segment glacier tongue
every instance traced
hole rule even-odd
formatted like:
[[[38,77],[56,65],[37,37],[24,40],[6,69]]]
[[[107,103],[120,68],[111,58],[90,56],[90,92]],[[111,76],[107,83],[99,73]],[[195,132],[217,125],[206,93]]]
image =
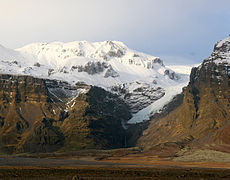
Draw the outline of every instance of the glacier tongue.
[[[128,122],[129,124],[133,124],[138,123],[149,120],[151,116],[157,113],[161,112],[161,111],[165,105],[169,103],[176,95],[181,93],[184,87],[188,84],[189,78],[189,76],[184,75],[183,80],[180,81],[180,83],[165,88],[165,92],[164,96],[160,98],[145,108],[144,108],[135,114],[133,116]]]
[[[9,74],[30,75],[35,77],[65,81],[73,85],[79,82],[85,82],[86,84],[98,86],[117,94],[126,101],[130,107],[134,117],[128,122],[133,123],[140,122],[147,119],[150,114],[158,110],[169,100],[176,94],[181,92],[182,87],[188,84],[188,74],[184,74],[176,73],[168,67],[164,66],[163,61],[159,58],[129,49],[124,43],[117,41],[90,42],[84,41],[76,41],[68,43],[57,42],[49,43],[34,43],[15,50],[7,49],[0,45],[0,73]],[[57,91],[49,89],[53,92]]]

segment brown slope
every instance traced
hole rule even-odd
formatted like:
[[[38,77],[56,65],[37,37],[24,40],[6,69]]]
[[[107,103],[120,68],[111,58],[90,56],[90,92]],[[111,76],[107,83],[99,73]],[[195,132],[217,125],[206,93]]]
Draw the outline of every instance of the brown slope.
[[[194,147],[208,147],[224,151],[230,151],[229,147],[230,143],[230,80],[229,71],[230,65],[225,60],[227,55],[230,50],[227,48],[225,43],[223,48],[218,48],[215,46],[213,54],[207,59],[197,68],[193,68],[190,77],[190,84],[185,88],[183,101],[180,106],[175,109],[167,115],[162,118],[152,120],[148,128],[144,132],[138,143],[139,145],[147,150],[154,149],[160,150],[163,148],[173,152],[185,147],[187,145]],[[218,59],[221,59],[222,56],[222,60],[218,63],[214,62]],[[228,47],[230,47],[230,43],[228,43]]]
[[[122,127],[121,121],[127,121],[130,117],[129,109],[118,97],[100,88],[78,84],[72,87],[64,82],[59,82],[50,80],[40,79],[28,76],[0,75],[0,150],[4,152],[33,152],[66,151],[93,148],[108,148],[123,147],[125,137],[125,133]],[[79,89],[85,88],[87,92],[80,95],[75,99],[75,104],[69,108],[68,112],[65,111],[66,105],[73,97],[68,97],[61,89],[74,90]],[[48,89],[52,89],[52,92]]]

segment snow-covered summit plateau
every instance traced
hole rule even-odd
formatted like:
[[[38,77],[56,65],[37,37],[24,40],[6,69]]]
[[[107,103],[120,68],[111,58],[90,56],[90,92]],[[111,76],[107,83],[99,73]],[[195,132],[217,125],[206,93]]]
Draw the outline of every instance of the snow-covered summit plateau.
[[[160,58],[135,51],[130,49],[121,42],[117,41],[90,42],[84,41],[76,41],[68,43],[57,42],[49,43],[34,43],[18,49],[14,50],[6,48],[0,45],[0,73],[6,74],[30,75],[39,78],[54,79],[65,81],[73,85],[79,82],[84,82],[87,84],[98,86],[117,94],[126,101],[129,105],[133,114],[133,118],[128,122],[135,123],[148,119],[149,115],[160,109],[177,94],[181,92],[183,87],[187,85],[188,81],[188,74],[181,74],[176,72],[165,66]]]

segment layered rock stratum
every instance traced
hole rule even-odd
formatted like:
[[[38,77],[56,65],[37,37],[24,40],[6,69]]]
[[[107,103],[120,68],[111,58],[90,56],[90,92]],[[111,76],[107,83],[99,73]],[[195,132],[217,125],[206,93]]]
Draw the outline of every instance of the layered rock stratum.
[[[65,82],[45,79],[40,79],[29,76],[23,76],[9,75],[5,74],[0,76],[0,138],[1,136],[0,147],[1,151],[17,153],[22,152],[40,152],[63,151],[70,151],[82,149],[103,149],[124,147],[125,141],[125,132],[122,123],[126,122],[131,116],[128,106],[117,96],[108,92],[101,88],[84,84],[78,83],[73,86]]]

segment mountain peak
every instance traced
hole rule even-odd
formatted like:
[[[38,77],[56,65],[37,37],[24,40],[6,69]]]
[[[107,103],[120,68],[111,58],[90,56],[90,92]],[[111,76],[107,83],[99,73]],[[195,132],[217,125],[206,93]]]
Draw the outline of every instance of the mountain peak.
[[[220,41],[215,44],[213,52],[210,57],[204,60],[204,64],[211,62],[213,62],[217,64],[217,65],[220,64],[230,64],[230,37],[228,37]]]
[[[230,47],[230,36],[228,36],[228,37],[218,42],[215,46],[217,48],[221,48],[223,46],[229,45]]]

